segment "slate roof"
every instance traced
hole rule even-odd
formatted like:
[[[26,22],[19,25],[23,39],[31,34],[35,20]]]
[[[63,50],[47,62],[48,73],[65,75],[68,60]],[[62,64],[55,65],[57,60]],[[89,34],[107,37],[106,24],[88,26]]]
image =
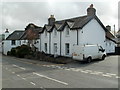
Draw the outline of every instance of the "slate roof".
[[[20,38],[24,33],[24,31],[17,30],[15,31],[9,35],[6,39],[7,40],[19,40]]]

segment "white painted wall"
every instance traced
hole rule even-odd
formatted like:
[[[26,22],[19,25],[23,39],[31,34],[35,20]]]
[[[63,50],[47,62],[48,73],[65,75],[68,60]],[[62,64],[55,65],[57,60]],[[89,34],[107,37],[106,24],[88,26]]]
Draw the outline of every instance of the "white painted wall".
[[[79,44],[100,44],[104,49],[105,47],[105,31],[104,30],[100,25],[95,19],[92,19],[91,21],[86,24],[83,28],[79,30]]]
[[[115,43],[113,41],[106,39],[106,53],[115,53]]]
[[[62,43],[61,46],[62,44],[61,49],[61,54],[62,56],[66,56],[71,57],[72,55],[72,49],[74,44],[77,44],[77,31],[75,30],[70,30],[69,28],[69,36],[66,35],[66,30],[68,26],[66,26],[62,32],[61,38],[62,36],[61,43]],[[69,43],[70,47],[69,45],[70,48],[69,51],[70,49],[69,53],[70,51],[69,55],[66,55],[65,48],[66,50],[65,45],[67,43]]]
[[[46,37],[45,34],[46,30],[44,30],[44,31],[41,35],[41,51],[44,51],[45,52],[45,43],[47,43],[47,52],[46,53],[49,53],[49,42],[48,44],[49,40],[49,34],[48,32]]]
[[[60,55],[60,31],[57,31],[56,36],[54,33],[56,29],[55,27],[51,33],[51,54],[54,54]],[[57,52],[55,54],[54,50],[54,43],[57,43]]]
[[[4,41],[3,48],[3,54],[7,55],[7,52],[11,50],[13,48],[18,47],[16,46],[21,46],[23,44],[27,45],[27,40],[16,40],[16,45],[11,45],[11,40],[4,40],[3,43]]]

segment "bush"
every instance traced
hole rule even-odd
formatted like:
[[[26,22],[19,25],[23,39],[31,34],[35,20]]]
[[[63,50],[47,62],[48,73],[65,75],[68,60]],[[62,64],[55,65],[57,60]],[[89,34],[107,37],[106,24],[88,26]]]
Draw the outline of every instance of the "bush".
[[[11,53],[10,50],[9,52],[8,50],[7,55],[9,55],[10,57]]]
[[[16,53],[17,57],[24,58],[25,55],[29,55],[32,54],[32,51],[30,47],[26,45],[22,45],[17,47],[16,48]]]
[[[16,48],[12,48],[10,52],[10,53],[12,56],[16,56]]]
[[[7,53],[7,55],[16,56],[22,58],[23,58],[27,55],[33,55],[33,52],[29,46],[25,45],[22,45],[15,48],[12,48],[10,52],[9,50]]]

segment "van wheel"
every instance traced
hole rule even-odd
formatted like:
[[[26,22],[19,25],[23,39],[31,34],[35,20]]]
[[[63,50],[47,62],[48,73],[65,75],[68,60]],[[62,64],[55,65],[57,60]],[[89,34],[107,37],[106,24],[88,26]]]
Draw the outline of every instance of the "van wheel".
[[[90,57],[89,58],[88,56],[87,61],[89,64],[92,60],[92,58]]]
[[[104,60],[106,56],[104,54],[102,57],[102,60]]]

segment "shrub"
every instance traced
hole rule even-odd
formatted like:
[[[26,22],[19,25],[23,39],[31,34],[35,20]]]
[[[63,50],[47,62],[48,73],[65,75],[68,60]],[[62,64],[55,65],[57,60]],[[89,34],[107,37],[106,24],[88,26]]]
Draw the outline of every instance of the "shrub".
[[[10,52],[10,53],[12,56],[16,56],[16,48],[12,48]]]
[[[16,55],[21,58],[24,58],[25,55],[29,55],[32,54],[32,51],[30,47],[26,45],[22,45],[17,47],[16,48]]]

